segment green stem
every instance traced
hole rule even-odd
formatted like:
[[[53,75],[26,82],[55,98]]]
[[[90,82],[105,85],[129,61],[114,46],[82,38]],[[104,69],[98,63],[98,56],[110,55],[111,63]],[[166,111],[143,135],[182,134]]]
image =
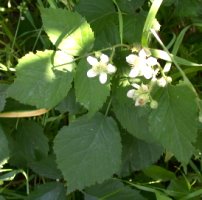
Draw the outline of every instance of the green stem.
[[[172,61],[175,65],[178,70],[183,78],[184,81],[193,87],[193,86],[182,69],[181,68],[172,56],[170,56],[170,53],[163,43],[154,29],[151,29],[151,32],[156,39],[163,49],[168,55]]]
[[[77,58],[76,58],[70,62],[65,63],[58,65],[54,65],[54,69],[58,69],[56,68],[69,64],[73,63],[81,59],[94,54],[99,51],[103,52],[104,51],[112,50],[116,48],[123,47],[130,49],[131,47],[129,45],[123,44],[116,44],[116,45],[109,47],[94,51],[84,55]],[[55,53],[54,54],[55,56]]]
[[[105,118],[106,117],[108,113],[112,102],[112,98],[111,97],[107,107],[105,114]]]

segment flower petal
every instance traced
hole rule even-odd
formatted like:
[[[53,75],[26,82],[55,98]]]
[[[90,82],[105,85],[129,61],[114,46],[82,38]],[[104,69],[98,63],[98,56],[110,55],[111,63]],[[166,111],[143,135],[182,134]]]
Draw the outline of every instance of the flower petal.
[[[135,89],[132,89],[127,92],[127,97],[129,98],[133,98],[135,93]]]
[[[137,67],[133,67],[130,72],[129,75],[129,77],[133,78],[139,76],[140,72],[139,68]]]
[[[95,66],[99,64],[98,60],[94,57],[90,56],[87,57],[87,61],[91,66]]]
[[[137,89],[141,88],[139,87],[141,86],[136,83],[133,83],[132,86]]]
[[[92,69],[90,69],[89,71],[88,69],[87,76],[90,78],[94,77],[98,75],[97,72]]]
[[[141,74],[147,79],[151,79],[153,77],[154,71],[151,67],[147,66],[143,66],[141,69]]]
[[[169,63],[170,64],[166,64],[163,70],[164,73],[165,71],[165,73],[170,71],[171,67],[171,64]]]
[[[140,58],[146,58],[147,56],[147,55],[144,49],[141,49],[138,54]]]
[[[101,62],[107,64],[109,61],[109,57],[107,55],[103,54],[101,54],[100,59]]]
[[[138,57],[138,56],[134,54],[131,54],[126,57],[126,62],[132,65],[134,65],[135,62]]]
[[[111,73],[115,73],[116,71],[116,67],[114,65],[110,64],[107,65],[107,70],[109,74]]]
[[[99,78],[99,80],[101,84],[105,84],[107,81],[107,74],[105,73],[100,73]]]
[[[154,66],[158,64],[157,59],[153,57],[149,57],[147,60],[147,65],[150,66]]]

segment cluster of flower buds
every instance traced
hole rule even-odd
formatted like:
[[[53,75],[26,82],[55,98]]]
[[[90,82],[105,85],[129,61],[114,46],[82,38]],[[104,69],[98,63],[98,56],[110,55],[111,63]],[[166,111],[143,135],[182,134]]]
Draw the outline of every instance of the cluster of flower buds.
[[[129,90],[127,93],[127,97],[132,98],[135,102],[135,106],[143,106],[149,102],[150,102],[150,106],[153,110],[154,109],[158,107],[158,102],[152,99],[150,95],[150,91],[148,85],[143,84],[139,85],[135,83],[132,84],[132,85],[134,89]]]
[[[137,77],[142,77],[148,80],[150,80],[149,84],[145,84],[141,83],[139,86],[136,82],[131,85],[135,88],[128,91],[127,96],[135,101],[135,106],[143,106],[148,103],[150,102],[150,107],[154,109],[157,108],[158,104],[155,100],[152,99],[150,92],[150,85],[152,85],[156,82],[160,87],[164,87],[169,83],[172,81],[171,77],[164,75],[166,74],[164,73],[169,72],[168,64],[165,69],[161,70],[161,67],[156,58],[152,57],[150,53],[150,52],[147,51],[143,49],[141,49],[138,53],[138,54],[133,53],[127,56],[126,58],[126,62],[131,66],[131,71],[130,69],[129,76],[130,78],[134,78],[134,82]],[[163,74],[162,75],[159,79],[159,74]]]

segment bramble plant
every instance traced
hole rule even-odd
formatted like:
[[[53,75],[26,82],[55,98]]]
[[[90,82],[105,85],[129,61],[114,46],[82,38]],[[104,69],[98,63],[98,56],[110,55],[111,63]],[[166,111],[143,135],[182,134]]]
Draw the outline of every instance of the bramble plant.
[[[79,199],[92,200],[100,199],[113,200],[129,200],[133,199],[144,200],[167,200],[171,199],[182,200],[190,199],[197,200],[202,197],[202,164],[201,160],[202,146],[201,128],[202,116],[201,85],[200,77],[202,69],[201,48],[202,44],[201,37],[202,26],[201,15],[202,1],[174,0],[41,0],[33,3],[29,0],[24,0],[20,3],[4,0],[0,8],[1,24],[0,44],[2,48],[0,52],[0,146],[0,200],[9,199],[42,199],[75,200]]]

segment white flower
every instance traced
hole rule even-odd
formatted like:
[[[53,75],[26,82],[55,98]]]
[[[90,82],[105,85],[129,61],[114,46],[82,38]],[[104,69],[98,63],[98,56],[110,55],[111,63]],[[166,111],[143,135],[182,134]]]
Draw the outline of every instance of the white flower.
[[[99,80],[101,84],[105,84],[107,81],[107,74],[112,74],[116,72],[116,67],[113,65],[109,63],[109,57],[107,55],[103,54],[101,54],[99,60],[97,58],[90,56],[87,57],[87,61],[92,67],[89,71],[88,69],[87,76],[90,78],[97,76],[99,76]]]
[[[131,54],[126,57],[126,61],[131,65],[132,65],[132,68],[129,74],[129,77],[134,78],[140,76],[144,76],[146,79],[150,79],[156,76],[156,72],[152,67],[158,64],[157,59],[151,56],[147,58],[147,55],[143,48],[138,54],[139,55]]]

